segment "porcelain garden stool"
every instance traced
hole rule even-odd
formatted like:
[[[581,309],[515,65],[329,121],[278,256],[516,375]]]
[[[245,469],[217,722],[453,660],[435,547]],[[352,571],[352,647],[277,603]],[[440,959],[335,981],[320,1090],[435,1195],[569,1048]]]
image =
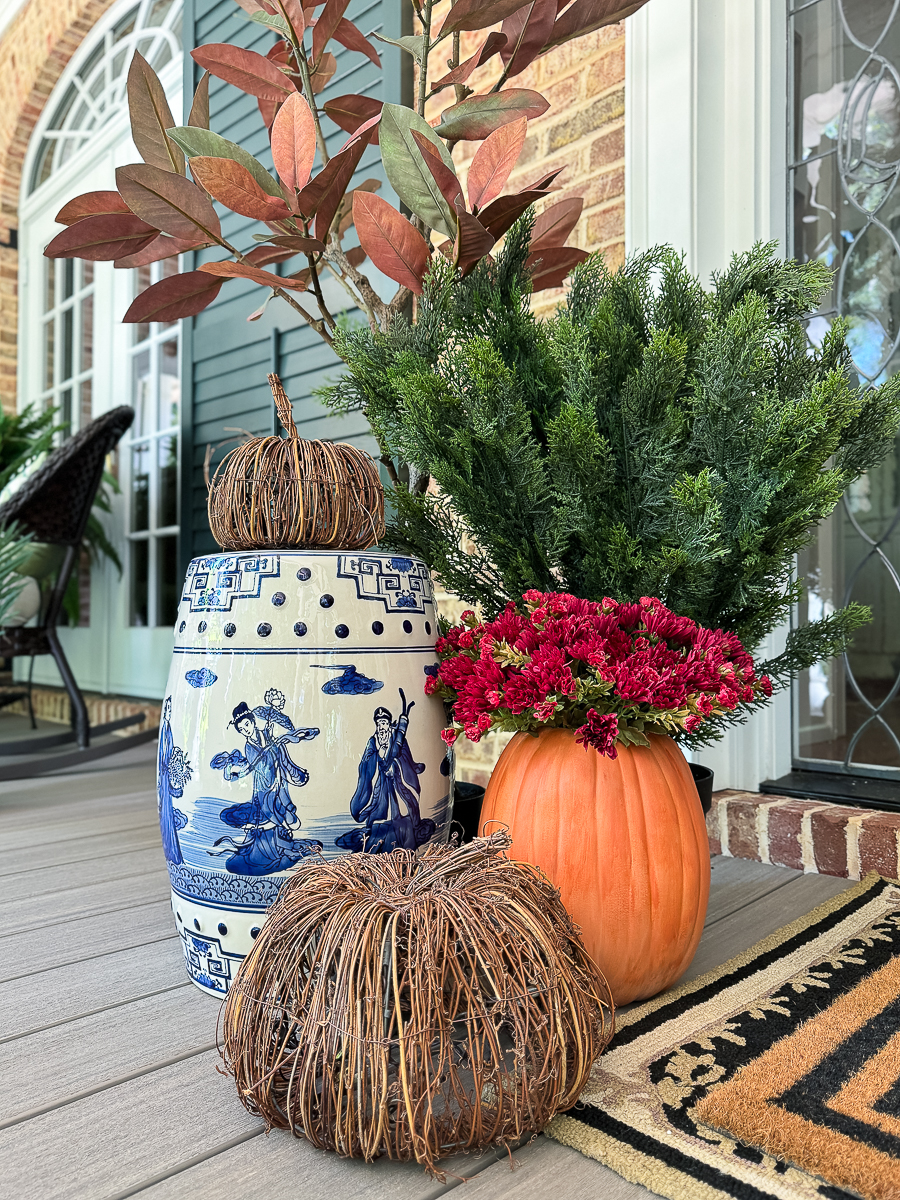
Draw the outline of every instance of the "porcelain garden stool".
[[[162,838],[171,882],[173,910],[191,980],[203,990],[221,997],[261,927],[265,913],[290,870],[307,854],[331,856],[362,850],[381,852],[447,839],[452,789],[450,758],[440,736],[445,719],[441,700],[424,695],[425,676],[435,670],[436,615],[430,573],[419,560],[370,552],[268,551],[223,553],[194,559],[188,568],[176,624],[174,653],[162,711],[158,767],[158,796]]]

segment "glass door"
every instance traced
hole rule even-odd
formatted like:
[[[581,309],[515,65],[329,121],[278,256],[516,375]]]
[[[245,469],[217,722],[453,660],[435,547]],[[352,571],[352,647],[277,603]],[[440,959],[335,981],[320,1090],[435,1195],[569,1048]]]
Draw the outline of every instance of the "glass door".
[[[807,326],[810,339],[818,345],[832,320],[839,315],[848,322],[852,369],[861,385],[880,384],[900,366],[900,0],[795,0],[790,4],[788,53],[790,85],[789,180],[791,253],[801,262],[820,258],[836,271],[833,288]],[[854,484],[797,564],[808,591],[798,615],[801,623],[855,600],[872,609],[872,622],[857,633],[848,654],[799,675],[794,687],[794,755],[797,768],[900,780],[900,446],[885,461]]]

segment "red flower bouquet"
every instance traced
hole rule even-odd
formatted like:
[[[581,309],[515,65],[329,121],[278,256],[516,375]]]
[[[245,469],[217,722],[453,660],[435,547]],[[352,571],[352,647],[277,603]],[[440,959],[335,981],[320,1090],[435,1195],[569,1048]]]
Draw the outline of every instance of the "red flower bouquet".
[[[460,625],[443,627],[435,649],[441,661],[437,672],[426,681],[426,692],[442,696],[450,704],[454,723],[441,735],[450,746],[462,732],[475,743],[490,729],[536,732],[551,727],[575,729],[578,742],[614,759],[617,743],[648,745],[647,733],[689,734],[745,705],[761,702],[773,693],[769,678],[756,676],[752,658],[734,634],[706,629],[666,608],[660,600],[643,596],[639,603],[623,603],[607,598],[595,603],[568,594],[531,591],[524,594],[524,612],[511,602],[493,622],[479,623],[471,610],[463,614]]]

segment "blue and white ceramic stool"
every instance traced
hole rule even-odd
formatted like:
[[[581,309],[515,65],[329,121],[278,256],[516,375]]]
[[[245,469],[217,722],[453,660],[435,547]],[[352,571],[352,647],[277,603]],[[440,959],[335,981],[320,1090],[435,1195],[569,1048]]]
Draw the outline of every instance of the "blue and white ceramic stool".
[[[158,793],[162,837],[171,881],[173,909],[191,979],[204,991],[223,996],[288,873],[305,856],[411,848],[448,837],[452,784],[449,758],[439,733],[445,723],[441,700],[423,694],[426,677],[435,670],[436,615],[429,570],[418,560],[379,553],[284,552],[226,553],[193,560],[188,570],[177,619],[173,657],[163,708],[159,746]]]

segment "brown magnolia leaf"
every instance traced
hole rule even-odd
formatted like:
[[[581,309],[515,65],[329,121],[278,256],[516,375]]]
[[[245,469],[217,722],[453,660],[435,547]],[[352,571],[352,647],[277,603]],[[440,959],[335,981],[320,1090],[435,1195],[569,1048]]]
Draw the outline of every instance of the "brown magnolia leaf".
[[[257,267],[263,267],[286,260],[295,256],[296,251],[279,247],[266,245],[260,245],[243,256],[246,261]]]
[[[575,38],[583,36],[601,27],[619,22],[643,7],[647,0],[632,0],[623,4],[623,0],[575,0],[557,19],[543,48],[544,52]]]
[[[312,273],[309,266],[291,274],[288,278],[295,280],[304,289],[308,287],[312,277]]]
[[[523,188],[522,191],[547,191],[556,180],[566,169],[565,165],[564,167],[560,167],[541,177],[537,180]]]
[[[474,71],[487,60],[484,56],[492,39],[498,39],[500,46],[495,43],[494,54],[506,41],[505,37],[495,33],[491,33],[481,47],[468,58],[455,67],[451,68],[449,72],[432,84],[432,95],[448,86],[465,83]]]
[[[221,235],[220,223],[209,199],[196,185],[184,177],[144,164],[133,164],[117,168],[116,181],[120,194],[134,213],[158,229],[173,236],[195,241],[199,235],[206,235],[208,240],[218,242]]]
[[[291,249],[293,253],[302,252],[307,254],[324,252],[325,248],[324,243],[315,238],[293,235],[275,235],[269,240],[276,246]]]
[[[333,34],[334,39],[347,49],[362,53],[372,61],[376,67],[381,67],[381,59],[376,49],[372,44],[353,23],[345,18],[341,18]]]
[[[478,213],[480,223],[498,240],[528,208],[547,193],[541,190],[530,190],[513,195],[500,197]]]
[[[271,138],[271,147],[274,165],[283,186],[293,194],[294,190],[304,187],[309,180],[316,152],[316,132],[314,118],[306,99],[298,92],[287,99],[281,107],[272,125]]]
[[[453,261],[463,276],[467,275],[484,257],[493,248],[496,238],[484,228],[477,218],[462,210],[458,215],[458,229],[453,251]]]
[[[274,13],[274,5],[267,0],[265,3],[260,0],[235,0],[241,8],[250,15],[256,12],[265,12],[271,15]]]
[[[365,260],[367,256],[365,250],[360,246],[356,246],[351,248],[345,252],[345,256],[352,267],[358,269]]]
[[[326,243],[333,219],[358,166],[366,145],[365,139],[361,139],[332,159],[317,179],[317,183],[336,160],[342,163],[329,182],[316,205],[315,218],[315,237]]]
[[[418,130],[410,129],[411,134],[423,156],[442,194],[454,212],[460,208],[465,209],[462,187],[455,173],[446,166],[437,148],[422,134]]]
[[[507,45],[500,53],[506,68],[505,73],[508,79],[520,74],[542,51],[553,30],[557,12],[557,0],[534,0],[530,5],[518,10],[504,21],[500,31],[507,36]]]
[[[331,52],[326,52],[322,57],[314,73],[311,74],[310,81],[313,93],[317,94],[324,90],[336,72],[337,68],[337,59]]]
[[[210,72],[204,71],[195,91],[187,125],[197,128],[209,129],[210,116],[209,111],[209,86]]]
[[[325,114],[340,128],[351,134],[356,132],[359,127],[372,118],[380,115],[383,105],[383,101],[360,95],[350,94],[327,100],[324,106]],[[378,142],[378,132],[376,128],[370,142]]]
[[[575,247],[554,246],[543,249],[536,253],[529,254],[524,266],[531,271],[533,290],[537,291],[560,286],[571,270],[579,263],[590,257],[588,252]]]
[[[265,100],[261,98],[257,98],[257,104],[266,129],[270,129],[280,108],[280,104],[276,101]]]
[[[185,173],[185,157],[180,148],[171,141],[166,132],[175,124],[161,84],[154,70],[139,52],[135,50],[127,77],[127,90],[132,136],[136,148],[146,163],[170,172]]]
[[[339,240],[353,224],[352,203],[353,197],[356,191],[374,192],[379,190],[382,185],[381,179],[368,179],[346,194],[344,198],[344,204],[347,209],[337,228],[337,233]]]
[[[191,242],[161,234],[142,249],[114,261],[114,268],[119,269],[129,269],[143,266],[170,258],[182,253],[201,248],[210,244],[203,241],[197,241]]]
[[[467,179],[467,189],[470,208],[474,211],[487,205],[498,196],[503,189],[520,154],[526,137],[528,121],[524,116],[516,121],[503,126],[488,136],[476,152],[471,162]]]
[[[139,250],[157,237],[159,231],[130,212],[90,216],[77,221],[55,236],[44,250],[44,255],[49,258],[79,258],[95,261],[111,261]]]
[[[292,82],[272,61],[260,54],[225,43],[205,45],[192,51],[191,56],[202,68],[247,93],[263,99],[281,101],[297,90]]]
[[[495,130],[524,116],[530,119],[540,116],[549,109],[549,102],[537,92],[529,89],[507,89],[501,92],[472,96],[444,110],[440,122],[435,128],[435,133],[448,140],[481,140],[486,138]]]
[[[275,221],[288,217],[289,210],[285,202],[266,193],[244,166],[234,160],[207,156],[197,156],[190,159],[191,171],[198,183],[215,199],[238,214],[267,222]]]
[[[88,217],[118,213],[130,213],[131,211],[117,191],[94,191],[75,197],[66,204],[54,218],[57,223],[71,225]]]
[[[325,51],[328,42],[334,34],[348,6],[349,0],[327,0],[323,9],[314,26],[312,39],[313,63],[318,65]]]
[[[258,284],[274,288],[285,288],[293,290],[304,290],[306,285],[291,277],[282,277],[248,264],[226,261],[206,263],[199,268],[200,272],[223,278],[247,278]]]
[[[355,224],[362,248],[375,266],[390,278],[418,295],[422,295],[422,282],[428,268],[430,257],[428,245],[423,237],[405,218],[383,199],[371,193],[358,192],[355,196],[353,208]]]
[[[533,229],[530,247],[532,253],[538,250],[562,246],[574,228],[582,212],[584,203],[583,197],[574,197],[558,202],[547,209],[536,219]]]
[[[123,318],[124,323],[143,323],[152,321],[169,322],[196,315],[209,305],[217,296],[223,281],[203,272],[193,271],[168,277],[146,289],[136,297]]]
[[[307,23],[303,7],[300,0],[271,0],[274,10],[285,18],[292,27],[299,42],[302,42]]]
[[[502,32],[496,31],[492,31],[488,35],[480,54],[478,65],[482,66],[505,47],[507,41],[506,37]]]
[[[370,145],[380,142],[380,123],[384,112],[380,112],[366,121],[354,131],[341,148],[342,152],[359,139],[363,139],[364,144]]]
[[[444,22],[440,32],[442,36],[458,31],[484,29],[503,21],[514,12],[527,4],[529,0],[457,0]]]

